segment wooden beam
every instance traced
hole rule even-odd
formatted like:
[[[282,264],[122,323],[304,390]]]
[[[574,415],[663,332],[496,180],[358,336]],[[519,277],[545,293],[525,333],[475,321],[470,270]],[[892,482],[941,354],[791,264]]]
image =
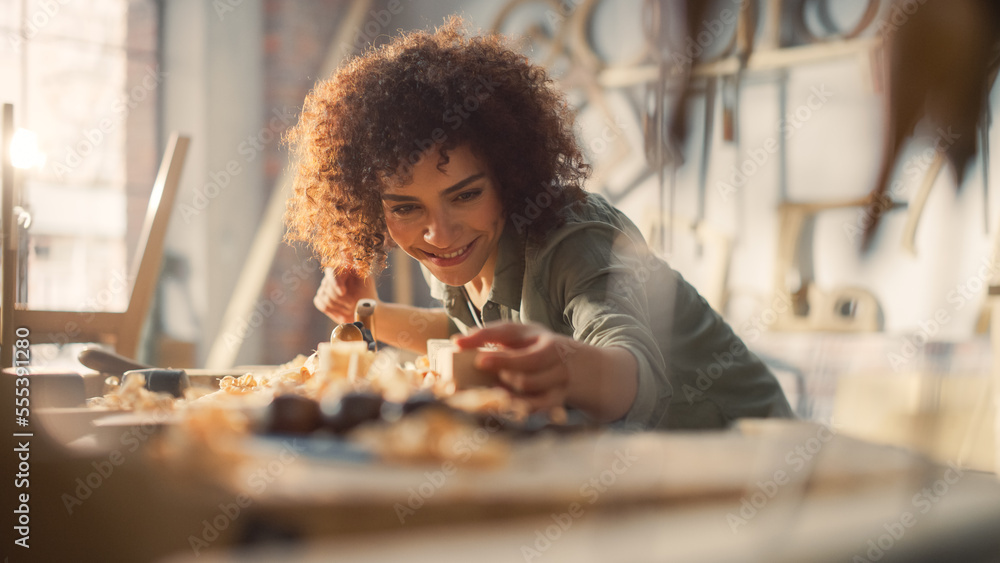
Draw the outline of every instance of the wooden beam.
[[[97,337],[95,341],[106,341],[108,335],[126,332],[123,313],[113,312],[66,311],[54,310],[26,310],[18,309],[15,314],[19,325],[29,327],[37,337],[34,342],[64,343],[69,342],[84,342],[83,337]]]
[[[187,152],[190,142],[189,137],[173,133],[169,140],[151,192],[143,227],[136,249],[137,256],[133,263],[133,269],[131,277],[134,281],[127,310],[122,319],[122,326],[117,331],[116,351],[122,355],[135,358],[141,329],[146,318],[159,277],[162,261],[165,238]]]

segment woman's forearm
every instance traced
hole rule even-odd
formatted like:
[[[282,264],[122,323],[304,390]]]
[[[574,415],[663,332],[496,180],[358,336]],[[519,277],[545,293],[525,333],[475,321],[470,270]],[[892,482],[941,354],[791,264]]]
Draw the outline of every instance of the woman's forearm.
[[[601,423],[613,422],[622,418],[627,414],[635,400],[638,388],[638,361],[628,349],[620,347],[602,347],[576,342],[565,357],[571,377],[567,393],[567,404],[583,411]]]
[[[443,309],[430,309],[379,301],[376,307],[373,326],[375,338],[392,346],[409,350],[422,354],[426,354],[426,340],[431,339],[449,339],[449,318]]]

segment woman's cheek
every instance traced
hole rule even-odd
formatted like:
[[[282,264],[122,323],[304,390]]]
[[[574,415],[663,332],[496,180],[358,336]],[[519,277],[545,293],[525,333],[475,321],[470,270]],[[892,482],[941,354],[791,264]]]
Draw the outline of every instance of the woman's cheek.
[[[399,222],[387,216],[386,221],[387,230],[390,237],[398,246],[405,248],[408,242],[405,235],[405,231],[401,227]]]

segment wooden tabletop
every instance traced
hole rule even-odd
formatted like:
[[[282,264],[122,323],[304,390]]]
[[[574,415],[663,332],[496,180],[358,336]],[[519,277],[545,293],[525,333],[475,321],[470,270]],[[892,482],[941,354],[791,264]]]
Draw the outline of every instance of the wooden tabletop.
[[[231,538],[214,542],[212,551],[179,554],[169,561],[322,561],[331,558],[359,561],[547,561],[865,561],[884,560],[917,561],[940,548],[947,557],[987,548],[999,549],[995,531],[1000,528],[1000,484],[994,475],[934,464],[903,450],[854,440],[812,423],[785,421],[750,421],[726,432],[624,434],[604,432],[566,437],[541,437],[514,444],[507,464],[489,469],[448,466],[444,463],[403,466],[374,463],[355,452],[327,449],[315,444],[268,439],[249,445],[250,455],[232,476],[230,495],[248,501],[241,519],[267,534],[296,539],[292,544],[255,546],[249,553],[232,549]]]

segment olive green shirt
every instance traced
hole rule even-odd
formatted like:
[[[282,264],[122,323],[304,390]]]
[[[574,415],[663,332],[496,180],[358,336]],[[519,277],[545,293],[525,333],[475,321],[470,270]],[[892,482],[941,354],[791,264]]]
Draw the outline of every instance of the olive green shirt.
[[[537,323],[589,345],[626,347],[638,361],[638,391],[631,409],[616,425],[636,429],[669,428],[721,428],[740,417],[793,416],[786,399],[774,376],[688,282],[652,253],[636,226],[601,196],[589,193],[586,202],[562,210],[566,222],[539,243],[529,241],[522,233],[531,219],[515,214],[508,219],[500,239],[493,286],[478,320],[463,288],[447,286],[423,269],[433,297],[441,300],[453,324],[452,331],[467,333],[481,323],[501,320]]]

